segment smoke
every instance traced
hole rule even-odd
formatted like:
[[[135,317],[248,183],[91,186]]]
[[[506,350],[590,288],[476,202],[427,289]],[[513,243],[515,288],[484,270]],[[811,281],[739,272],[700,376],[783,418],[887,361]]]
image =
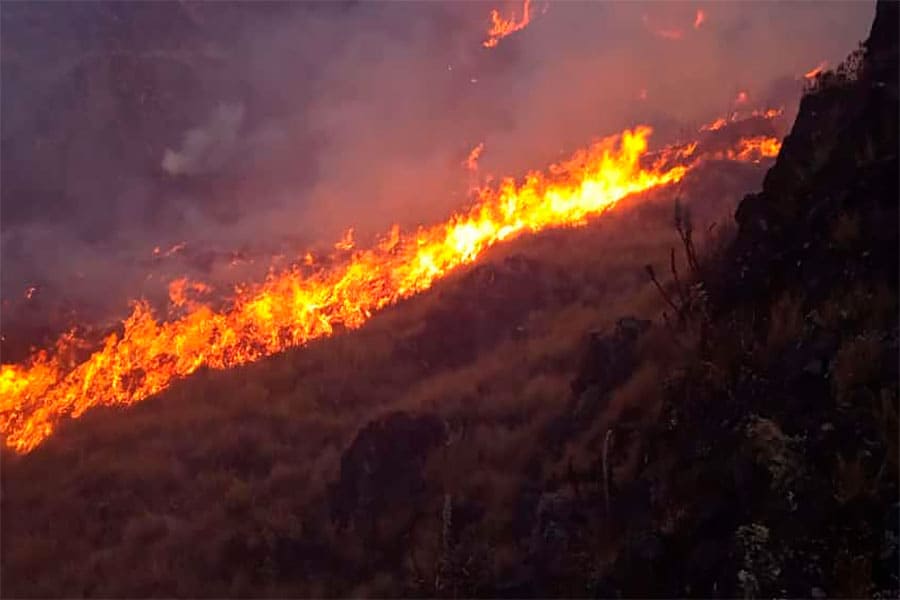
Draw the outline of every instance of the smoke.
[[[237,150],[238,132],[244,117],[244,108],[243,104],[231,105],[224,104],[217,107],[204,126],[192,129],[186,133],[180,150],[176,151],[166,149],[160,166],[168,175],[195,175],[215,172],[226,166]]]
[[[287,261],[309,245],[332,243],[350,225],[362,243],[394,222],[408,227],[442,218],[463,203],[475,176],[462,166],[472,148],[483,142],[478,173],[515,174],[543,166],[598,137],[638,123],[654,124],[661,143],[731,110],[738,92],[746,92],[749,106],[784,105],[791,119],[805,72],[823,60],[836,65],[865,36],[875,3],[554,3],[528,26],[489,50],[483,47],[492,6],[478,3],[232,3],[24,3],[5,6],[2,15],[2,115],[1,195],[3,343],[35,343],[33,323],[52,323],[58,330],[74,311],[81,320],[112,320],[125,314],[127,300],[139,296],[165,298],[166,282],[180,275],[208,281],[222,291],[241,279],[261,277],[279,254]],[[185,250],[164,257],[153,252],[182,242]],[[702,7],[703,27],[693,26]],[[518,1],[497,8],[521,9]]]

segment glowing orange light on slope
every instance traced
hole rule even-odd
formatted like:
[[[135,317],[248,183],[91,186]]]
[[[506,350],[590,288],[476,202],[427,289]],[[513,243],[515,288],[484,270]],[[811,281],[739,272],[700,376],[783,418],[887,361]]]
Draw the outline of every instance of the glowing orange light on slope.
[[[808,80],[816,77],[826,69],[828,64],[827,61],[821,61],[816,67],[805,73],[804,73],[803,77]]]
[[[488,38],[481,44],[487,48],[492,48],[497,46],[500,40],[512,34],[525,28],[531,22],[530,6],[531,0],[524,0],[522,20],[517,20],[514,12],[507,20],[502,17],[497,9],[492,9],[491,14],[491,26],[487,32]]]
[[[111,333],[89,357],[79,362],[72,359],[74,350],[85,343],[71,334],[63,335],[52,349],[36,352],[27,362],[0,366],[0,430],[8,446],[20,452],[29,452],[49,436],[62,416],[78,417],[91,407],[103,405],[130,405],[167,388],[175,379],[187,376],[203,366],[218,370],[241,365],[332,334],[337,327],[358,328],[380,309],[421,292],[459,266],[475,261],[489,247],[522,234],[554,227],[583,225],[627,196],[677,182],[705,157],[697,154],[697,143],[668,148],[656,153],[649,167],[648,140],[652,129],[642,126],[597,142],[544,172],[529,172],[521,182],[506,177],[496,188],[479,188],[474,203],[445,222],[405,234],[396,226],[369,249],[351,251],[352,235],[346,235],[333,259],[319,266],[309,254],[291,269],[270,275],[263,283],[241,287],[228,307],[218,311],[205,304],[185,300],[186,289],[201,295],[207,289],[181,280],[174,285],[173,303],[181,302],[184,315],[171,321],[158,321],[145,301],[136,302],[120,333]],[[772,151],[761,142],[752,142],[750,153]],[[732,155],[738,159],[746,152],[742,145]]]

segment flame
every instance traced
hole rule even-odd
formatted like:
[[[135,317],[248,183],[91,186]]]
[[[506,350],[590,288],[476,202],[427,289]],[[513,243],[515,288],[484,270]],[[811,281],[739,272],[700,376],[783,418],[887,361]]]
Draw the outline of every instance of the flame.
[[[25,299],[30,300],[33,298],[36,293],[38,289],[36,286],[29,286],[26,290],[24,295]]]
[[[735,99],[735,104],[743,104],[747,102],[749,98],[748,92],[742,90],[738,92],[738,93]]]
[[[514,12],[507,20],[502,17],[497,9],[492,9],[491,14],[491,26],[487,32],[488,38],[481,44],[486,48],[492,48],[497,46],[500,40],[524,28],[531,22],[530,7],[531,0],[524,0],[523,7],[523,13],[521,21],[517,21]]]
[[[471,150],[463,164],[467,170],[474,172],[478,170],[478,161],[484,149],[484,142],[481,142]]]
[[[828,64],[827,61],[821,61],[816,67],[805,73],[804,72],[803,78],[810,80],[816,77],[826,69]]]
[[[196,295],[204,295],[208,294],[213,290],[210,286],[202,282],[196,281],[191,281],[186,278],[181,278],[171,281],[168,288],[170,301],[174,307],[189,306],[196,304],[192,301],[191,296]]]
[[[755,137],[740,139],[739,146],[735,159],[742,161],[750,161],[757,162],[763,158],[771,158],[777,156],[781,148],[781,142],[777,139],[766,136],[759,136]]]
[[[751,116],[754,117],[760,117],[771,120],[780,116],[783,114],[784,110],[783,108],[770,108],[765,110],[756,110],[752,111]]]
[[[728,117],[720,117],[706,124],[702,125],[699,129],[700,132],[715,131],[721,129],[727,125],[742,119],[751,118],[762,118],[768,120],[774,119],[782,115],[784,111],[783,108],[770,108],[766,109],[755,109],[748,114],[737,111],[732,112]]]
[[[722,117],[720,117],[715,120],[707,124],[701,126],[700,131],[715,131],[720,129],[724,127],[728,124],[729,120]]]
[[[52,349],[35,352],[27,362],[0,366],[0,429],[8,446],[19,452],[29,452],[46,439],[62,416],[78,417],[91,407],[103,405],[131,405],[165,389],[173,382],[205,366],[216,370],[239,366],[331,334],[339,327],[357,329],[380,309],[423,291],[461,265],[472,263],[487,249],[504,240],[553,227],[577,226],[608,210],[629,195],[676,183],[705,158],[694,143],[666,148],[652,155],[648,152],[649,126],[640,126],[596,142],[560,164],[551,165],[546,173],[530,172],[519,182],[506,177],[496,187],[476,189],[474,204],[442,223],[404,234],[396,225],[370,248],[352,250],[352,229],[337,246],[341,250],[329,261],[312,269],[298,265],[280,272],[272,272],[263,283],[239,287],[228,307],[218,311],[203,303],[188,301],[187,291],[198,294],[208,291],[206,285],[179,279],[169,287],[173,304],[179,305],[184,314],[170,321],[158,321],[145,300],[134,303],[131,315],[124,320],[122,332],[109,334],[92,354],[76,361],[73,356],[85,343],[72,334],[63,335]],[[777,151],[777,143],[754,137],[732,151],[731,158],[754,160]],[[297,261],[313,265],[311,253]]]
[[[777,156],[781,148],[782,142],[776,138],[767,136],[754,136],[756,137],[743,138],[739,140],[736,147],[712,153],[707,157],[712,160],[724,160],[744,162],[758,163],[765,158],[772,158]]]
[[[704,22],[705,22],[706,18],[705,12],[701,9],[697,9],[695,19],[693,25],[694,29],[699,29]]]
[[[344,251],[349,251],[354,248],[355,244],[353,237],[353,228],[349,228],[345,233],[340,241],[334,244],[334,249]]]

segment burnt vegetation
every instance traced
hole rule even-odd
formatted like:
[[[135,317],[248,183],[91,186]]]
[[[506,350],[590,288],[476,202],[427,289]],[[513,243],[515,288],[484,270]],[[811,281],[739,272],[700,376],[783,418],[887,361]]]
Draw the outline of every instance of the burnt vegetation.
[[[29,456],[3,455],[2,592],[4,596],[304,596],[897,597],[898,583],[898,4],[880,1],[870,38],[838,71],[822,75],[806,92],[793,128],[759,192],[745,197],[736,211],[736,228],[713,227],[686,185],[673,213],[670,198],[653,198],[616,210],[588,228],[550,232],[495,249],[481,265],[461,271],[428,293],[374,317],[366,327],[230,372],[201,372],[156,398],[125,410],[97,409],[65,425]]]

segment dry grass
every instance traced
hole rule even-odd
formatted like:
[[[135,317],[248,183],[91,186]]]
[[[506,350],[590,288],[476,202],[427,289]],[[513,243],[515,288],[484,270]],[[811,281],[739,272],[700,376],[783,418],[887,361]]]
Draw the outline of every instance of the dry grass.
[[[425,590],[435,579],[443,494],[481,506],[485,512],[474,534],[485,549],[484,570],[495,575],[510,567],[515,553],[514,502],[540,448],[535,445],[547,423],[564,411],[571,395],[569,386],[589,331],[607,329],[624,313],[650,319],[659,316],[663,303],[641,270],[646,262],[664,263],[675,240],[670,224],[671,205],[667,203],[611,212],[592,227],[547,233],[496,248],[477,267],[460,270],[434,289],[375,317],[365,327],[231,372],[203,372],[132,408],[91,410],[80,419],[65,423],[45,445],[26,457],[4,456],[2,565],[5,593],[16,595],[352,595],[386,595],[400,589]],[[402,565],[385,571],[359,534],[336,532],[330,522],[325,490],[339,475],[341,456],[363,424],[395,410],[437,413],[449,426],[451,443],[430,454],[424,473],[429,492],[415,515],[398,506],[378,519],[379,538],[403,538]],[[631,407],[649,416],[658,402],[657,372],[652,365],[639,372],[617,393],[605,422]],[[569,450],[579,471],[591,469],[588,435]],[[506,260],[532,260],[524,279]],[[320,579],[312,573],[342,573],[340,579]],[[492,278],[479,278],[478,269],[494,269]],[[670,352],[657,343],[648,354]],[[454,342],[442,347],[442,335]]]

